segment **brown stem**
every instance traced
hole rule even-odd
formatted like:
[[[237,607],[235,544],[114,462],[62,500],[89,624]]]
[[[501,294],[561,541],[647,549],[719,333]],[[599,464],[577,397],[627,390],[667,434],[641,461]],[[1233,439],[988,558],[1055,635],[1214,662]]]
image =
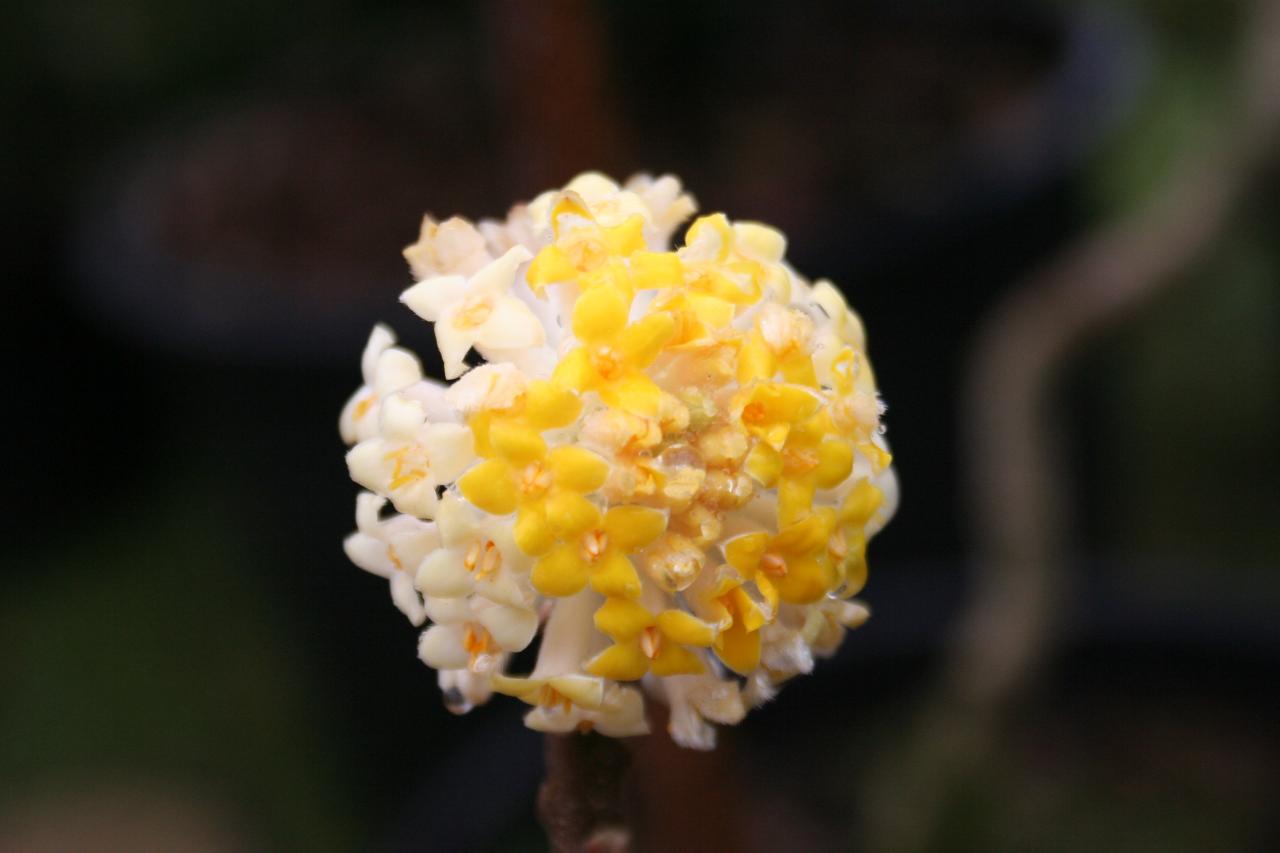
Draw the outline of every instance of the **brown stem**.
[[[633,848],[631,832],[626,822],[623,805],[624,781],[631,762],[626,749],[618,740],[592,733],[560,735],[552,734],[545,735],[546,777],[538,793],[538,813],[553,849],[562,853],[625,853]]]

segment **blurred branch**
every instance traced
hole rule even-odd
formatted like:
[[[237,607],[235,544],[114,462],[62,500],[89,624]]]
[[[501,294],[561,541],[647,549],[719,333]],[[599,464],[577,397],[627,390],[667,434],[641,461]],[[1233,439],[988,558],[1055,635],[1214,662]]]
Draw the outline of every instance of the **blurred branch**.
[[[560,0],[548,3],[528,3],[517,0],[501,0],[485,6],[487,39],[492,51],[491,72],[505,125],[501,130],[509,149],[506,159],[515,182],[530,189],[546,185],[559,185],[580,172],[591,169],[622,176],[629,164],[626,133],[607,59],[609,34],[600,7],[585,0]]]
[[[966,444],[971,450],[969,480],[977,574],[975,598],[963,620],[949,669],[949,690],[959,701],[980,706],[996,703],[1018,688],[1046,652],[1054,623],[1053,606],[1064,585],[1061,568],[1070,479],[1053,452],[1054,421],[1047,399],[1059,372],[1094,334],[1123,320],[1200,259],[1222,232],[1253,178],[1273,160],[1280,121],[1280,1],[1266,0],[1257,4],[1248,26],[1238,91],[1242,98],[1234,119],[1223,126],[1217,142],[1181,164],[1154,198],[1130,217],[1100,228],[1014,291],[989,315],[979,334],[964,388]]]
[[[975,584],[972,601],[962,617],[946,663],[940,692],[925,708],[905,755],[885,756],[868,789],[872,821],[869,845],[879,849],[916,850],[929,840],[950,785],[962,782],[994,740],[1001,713],[1029,682],[1051,650],[1060,606],[1068,585],[1064,564],[1071,479],[1054,450],[1055,423],[1049,395],[1060,372],[1094,334],[1127,318],[1199,260],[1221,234],[1255,178],[1274,160],[1280,123],[1280,0],[1259,0],[1246,23],[1235,111],[1211,145],[1184,159],[1149,202],[1128,217],[1102,226],[1010,293],[989,315],[978,335],[967,372],[962,415],[969,458],[969,504],[973,511]]]

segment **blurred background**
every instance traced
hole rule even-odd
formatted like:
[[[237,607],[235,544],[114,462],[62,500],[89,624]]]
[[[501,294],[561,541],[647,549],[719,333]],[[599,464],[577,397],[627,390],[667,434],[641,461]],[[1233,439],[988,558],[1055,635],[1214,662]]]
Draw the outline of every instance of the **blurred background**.
[[[0,597],[0,850],[544,850],[533,807],[542,747],[507,700],[452,719],[383,583],[347,564],[341,549],[355,503],[336,426],[372,322],[388,321],[419,354],[432,350],[430,332],[395,301],[409,280],[399,249],[415,239],[421,214],[491,216],[584,170],[675,172],[708,210],[780,226],[799,271],[836,280],[867,323],[904,495],[899,515],[871,548],[870,624],[705,754],[679,753],[659,734],[637,754],[637,831],[644,850],[951,850],[1259,851],[1280,849],[1280,453],[1280,152],[1273,129],[1280,89],[1275,1],[700,3],[499,2],[468,6],[387,0],[46,2],[9,9],[1,32],[3,183],[10,233],[3,345],[10,366]]]

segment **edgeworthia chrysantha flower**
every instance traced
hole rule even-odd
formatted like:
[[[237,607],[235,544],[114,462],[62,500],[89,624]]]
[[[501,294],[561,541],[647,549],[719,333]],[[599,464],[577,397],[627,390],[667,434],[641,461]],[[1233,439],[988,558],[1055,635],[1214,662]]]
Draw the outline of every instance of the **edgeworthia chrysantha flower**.
[[[374,328],[362,360],[363,383],[339,418],[352,479],[369,491],[357,498],[357,529],[345,546],[357,566],[388,579],[394,604],[422,631],[418,655],[437,671],[448,708],[461,713],[500,692],[529,704],[528,726],[553,733],[589,728],[614,737],[647,733],[646,696],[668,705],[671,737],[686,747],[711,748],[717,724],[735,724],[791,677],[808,672],[870,614],[854,597],[866,582],[866,544],[896,509],[897,489],[861,321],[830,281],[808,282],[785,262],[785,238],[773,228],[716,214],[692,220],[678,249],[668,241],[696,207],[675,178],[639,176],[622,186],[598,174],[586,174],[511,211],[505,221],[424,220],[419,241],[404,251],[417,282],[400,298],[416,315],[433,324],[449,386],[424,378],[419,362],[382,325]],[[531,672],[510,671],[513,659],[542,633]],[[473,349],[485,362],[469,370],[466,358]]]

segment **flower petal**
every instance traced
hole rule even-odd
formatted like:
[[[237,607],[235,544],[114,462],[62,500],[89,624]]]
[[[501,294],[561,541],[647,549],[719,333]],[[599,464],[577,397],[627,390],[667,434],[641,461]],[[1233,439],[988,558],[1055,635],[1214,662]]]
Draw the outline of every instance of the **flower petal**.
[[[467,279],[460,275],[446,275],[426,279],[405,290],[400,297],[400,301],[421,318],[430,322],[437,322],[447,308],[457,303],[467,294]]]
[[[526,555],[539,556],[550,550],[555,543],[555,533],[547,522],[544,503],[539,502],[524,505],[520,510],[513,531],[513,537],[518,548]]]
[[[553,549],[535,563],[531,573],[531,580],[535,588],[545,595],[563,597],[575,594],[586,585],[588,577],[588,568],[580,556],[578,548],[569,544],[561,544]]]
[[[726,562],[735,568],[745,577],[752,577],[755,573],[760,561],[769,545],[770,537],[766,532],[746,534],[730,539],[724,543],[722,547]]]
[[[454,481],[475,461],[474,438],[470,429],[462,424],[443,423],[429,425],[422,433],[421,442],[430,461],[434,479],[439,484],[446,484]]]
[[[535,429],[544,430],[567,426],[575,421],[581,411],[582,405],[580,399],[570,390],[546,380],[538,380],[529,383],[525,391],[523,416]]]
[[[650,664],[650,669],[653,674],[660,677],[666,677],[678,675],[693,675],[700,674],[706,671],[706,666],[698,655],[678,644],[666,642],[661,645],[657,654]]]
[[[597,454],[576,446],[562,446],[551,451],[548,455],[547,462],[556,485],[561,488],[574,490],[585,494],[594,491],[604,484],[609,472],[608,463]]]
[[[514,297],[496,299],[490,316],[475,331],[475,340],[478,347],[486,352],[492,349],[519,348],[539,346],[545,343],[546,335],[543,325],[527,304]]]
[[[471,593],[474,587],[474,579],[463,563],[463,556],[454,550],[438,549],[423,560],[416,573],[416,584],[418,589],[428,596],[446,598],[462,597]]]
[[[599,384],[599,375],[591,363],[590,358],[585,348],[579,347],[566,355],[556,366],[552,375],[552,381],[563,386],[579,391],[589,390]]]
[[[747,631],[740,623],[737,623],[719,635],[714,650],[717,656],[727,667],[740,675],[747,675],[758,667],[760,659],[760,633],[756,631]]]
[[[640,579],[630,559],[617,550],[611,547],[600,558],[590,576],[591,584],[596,591],[608,597],[638,598],[641,591]]]
[[[632,365],[638,367],[646,367],[654,361],[663,347],[675,334],[677,325],[671,314],[666,311],[649,315],[624,329],[617,337],[617,348]]]
[[[674,642],[683,645],[706,647],[712,646],[717,632],[713,626],[684,611],[668,609],[658,615],[656,622],[661,633]]]
[[[626,598],[611,597],[595,612],[593,620],[597,629],[618,641],[627,640],[636,636],[645,628],[654,624],[654,617],[649,610],[639,603]]]
[[[545,502],[546,521],[557,536],[563,539],[577,538],[589,530],[600,527],[601,517],[599,509],[579,493],[565,489],[555,489]]]
[[[619,289],[608,285],[599,285],[588,289],[579,296],[572,313],[572,329],[577,338],[585,343],[611,342],[626,325],[631,300]]]
[[[462,669],[468,666],[471,657],[462,643],[462,633],[456,626],[433,625],[421,634],[418,646],[418,657],[428,665],[439,670]]]
[[[779,596],[783,601],[794,604],[808,604],[819,600],[837,584],[836,570],[825,556],[816,558],[811,556],[791,557],[787,558],[787,572],[774,580]]]
[[[478,619],[503,651],[512,652],[520,651],[527,647],[537,632],[538,626],[538,618],[536,612],[529,609],[500,605],[486,608],[479,613]]]
[[[501,459],[489,459],[473,467],[458,480],[458,488],[466,499],[479,508],[495,515],[506,515],[516,510],[516,493],[513,487],[514,475],[510,463]]]
[[[603,525],[611,547],[617,547],[622,553],[630,554],[648,545],[660,536],[666,528],[667,518],[663,512],[650,507],[628,505],[612,507],[605,515]]]
[[[631,681],[640,679],[648,672],[650,662],[641,649],[637,640],[610,646],[586,663],[584,670],[590,674],[618,681]]]

